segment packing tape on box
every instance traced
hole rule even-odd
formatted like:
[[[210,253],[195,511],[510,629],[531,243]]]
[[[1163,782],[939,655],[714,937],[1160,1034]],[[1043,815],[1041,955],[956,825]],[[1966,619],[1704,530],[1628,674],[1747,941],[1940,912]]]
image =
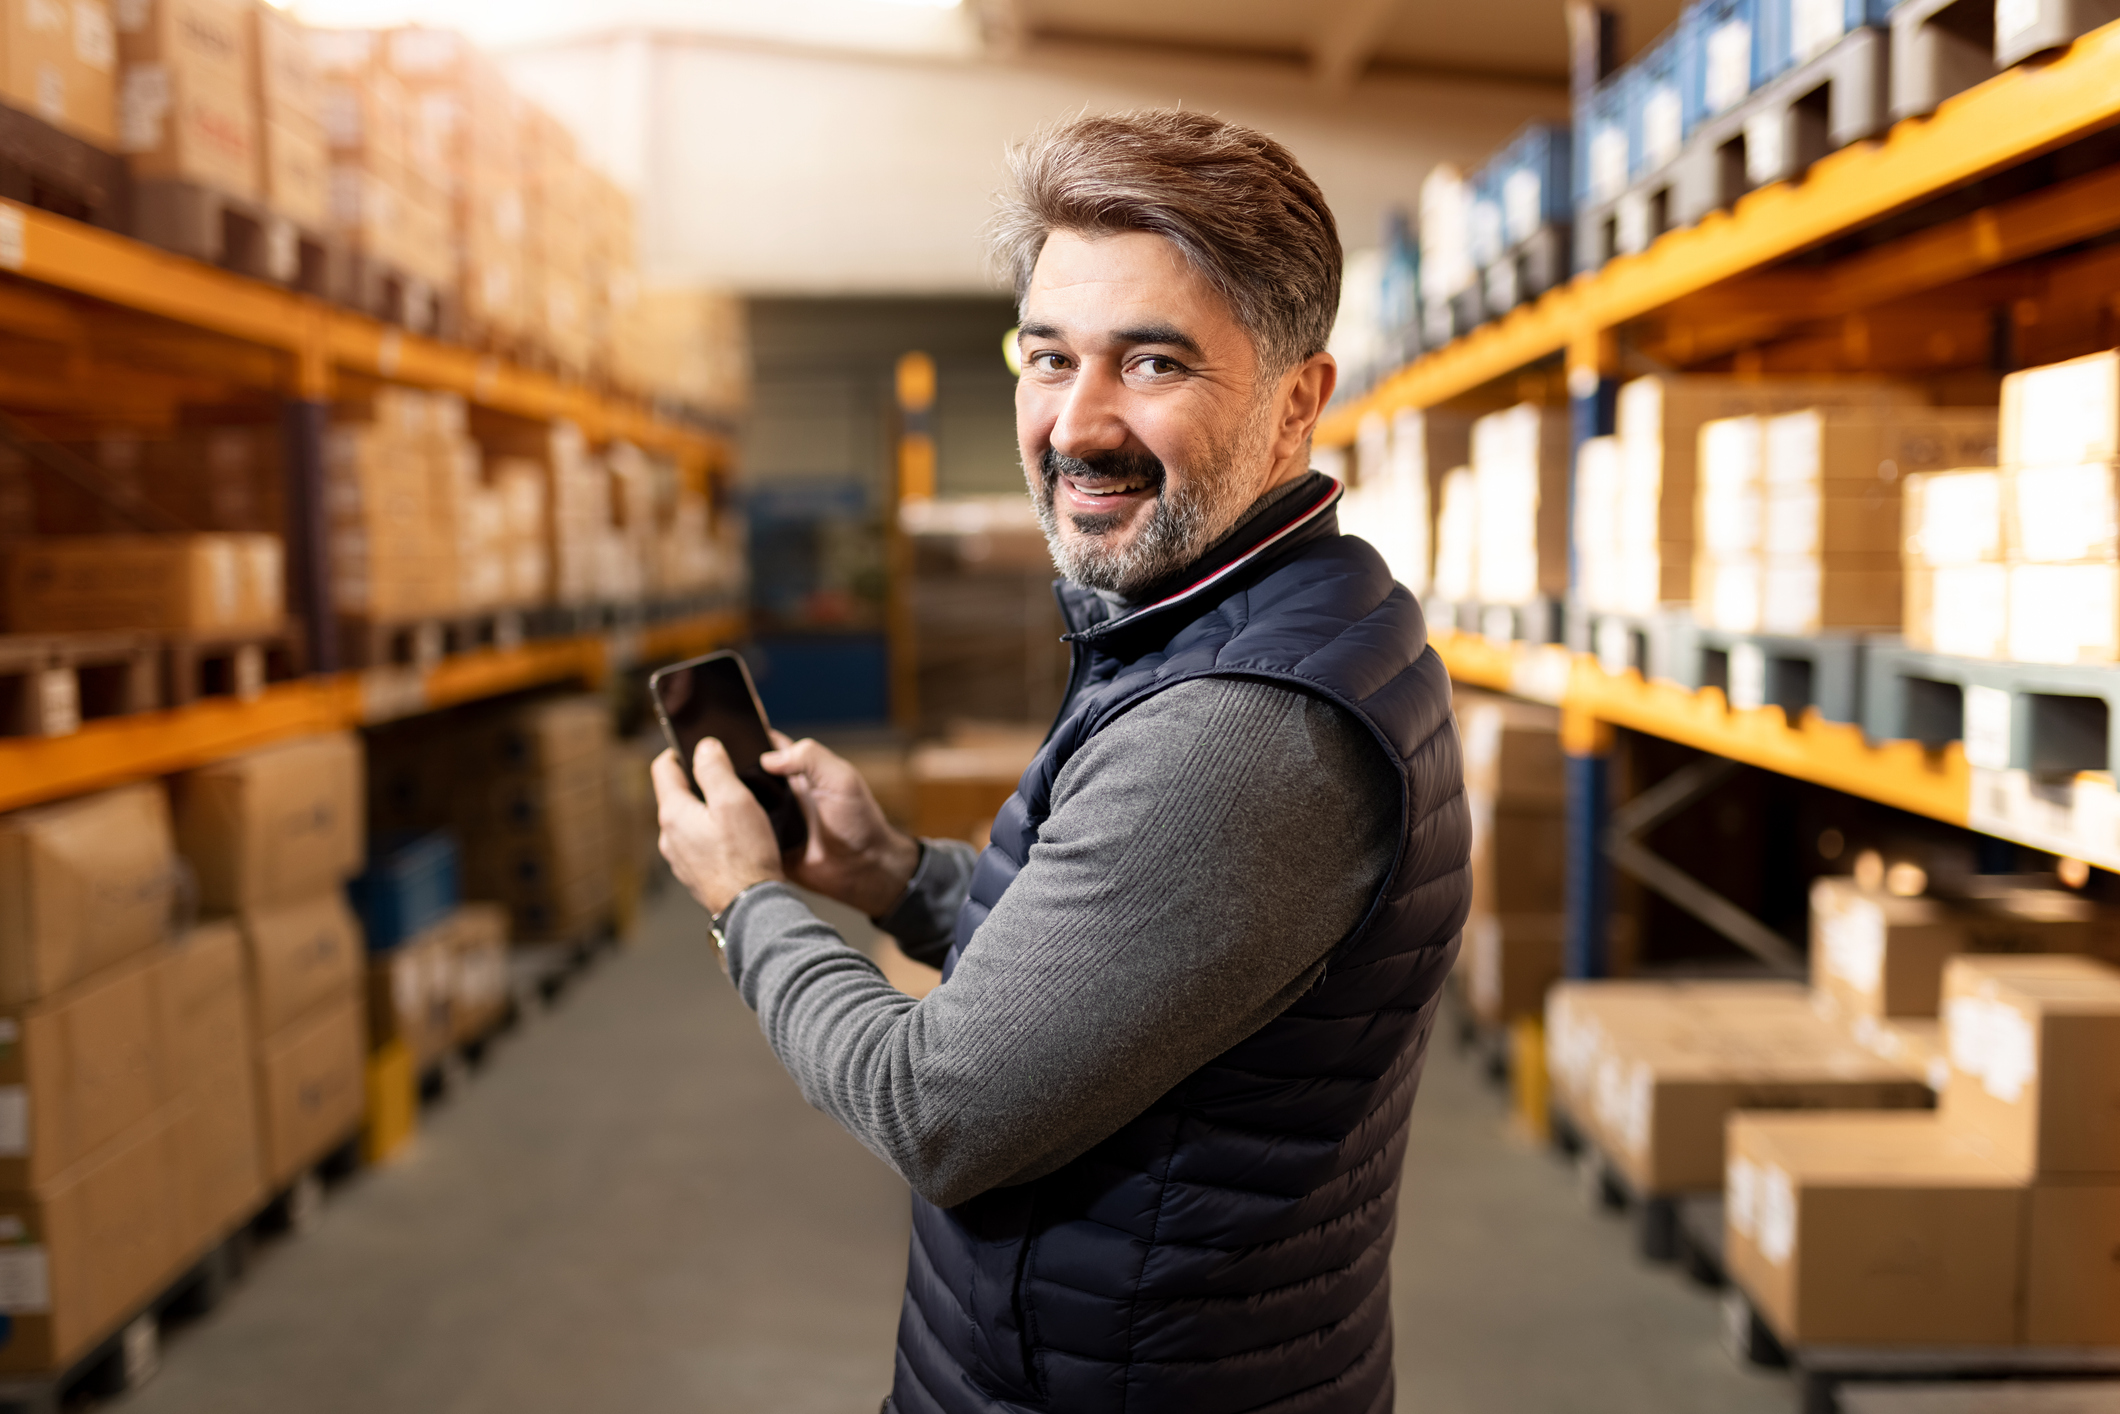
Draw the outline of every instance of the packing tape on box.
[[[1976,996],[1952,998],[1945,1009],[1945,1029],[1951,1064],[1959,1071],[1978,1080],[1991,1096],[2006,1103],[2016,1103],[2037,1073],[2036,1045],[2030,1021],[2016,1009],[1992,997]]]

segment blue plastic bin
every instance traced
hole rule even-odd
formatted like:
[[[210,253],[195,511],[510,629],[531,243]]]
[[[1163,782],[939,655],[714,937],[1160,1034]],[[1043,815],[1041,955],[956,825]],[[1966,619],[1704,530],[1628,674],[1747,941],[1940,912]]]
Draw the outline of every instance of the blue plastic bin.
[[[1541,227],[1569,222],[1574,202],[1572,143],[1568,125],[1534,121],[1519,131],[1494,160],[1496,190],[1501,203],[1504,246],[1512,247],[1531,237]]]
[[[1808,36],[1816,46],[1811,54],[1797,53],[1801,0],[1757,0],[1757,34],[1762,82],[1814,57],[1831,45],[1818,36]],[[1896,0],[1825,0],[1825,15],[1838,11],[1839,33],[1843,35],[1862,28],[1886,28]]]
[[[349,899],[363,926],[369,951],[388,952],[449,915],[461,902],[458,844],[447,831],[429,833],[384,835],[371,841],[368,869],[348,885]]]
[[[1573,152],[1572,169],[1576,206],[1583,208],[1601,205],[1617,197],[1631,178],[1638,163],[1632,119],[1632,103],[1635,72],[1631,65],[1614,73],[1577,104],[1571,134]],[[1612,142],[1620,144],[1621,160],[1605,159],[1602,154]],[[1609,175],[1608,168],[1617,169],[1617,180],[1600,188],[1597,178]]]
[[[1757,0],[1697,0],[1684,11],[1679,27],[1687,132],[1735,107],[1768,76],[1763,70]]]
[[[1638,178],[1669,164],[1692,131],[1690,112],[1685,100],[1684,32],[1681,24],[1670,29],[1629,66],[1631,74],[1628,104],[1633,165],[1630,175]]]

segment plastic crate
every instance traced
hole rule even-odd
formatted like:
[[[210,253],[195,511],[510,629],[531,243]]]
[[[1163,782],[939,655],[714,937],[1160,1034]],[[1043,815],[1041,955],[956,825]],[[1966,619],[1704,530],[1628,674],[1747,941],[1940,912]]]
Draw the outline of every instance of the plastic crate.
[[[1573,207],[1572,150],[1568,126],[1534,121],[1518,132],[1491,165],[1495,168],[1502,216],[1503,246],[1517,246],[1544,227],[1570,221]]]
[[[1493,158],[1476,171],[1469,183],[1467,247],[1475,271],[1484,270],[1498,260],[1504,248],[1503,223],[1499,172]]]
[[[1756,39],[1760,82],[1814,59],[1855,29],[1885,27],[1897,0],[1757,0]]]
[[[1685,128],[1688,134],[1699,124],[1736,108],[1767,76],[1762,68],[1757,0],[1697,0],[1685,10],[1679,25]]]
[[[1630,182],[1638,160],[1634,135],[1633,86],[1637,75],[1631,66],[1613,73],[1577,105],[1572,130],[1574,195],[1578,208],[1601,206],[1616,199]]]
[[[459,846],[448,832],[387,835],[371,841],[369,868],[347,886],[350,900],[362,923],[370,952],[389,951],[442,920],[460,904]]]

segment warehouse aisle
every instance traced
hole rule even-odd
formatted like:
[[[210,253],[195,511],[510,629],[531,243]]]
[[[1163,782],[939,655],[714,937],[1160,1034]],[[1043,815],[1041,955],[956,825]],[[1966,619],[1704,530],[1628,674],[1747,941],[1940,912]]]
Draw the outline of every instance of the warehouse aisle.
[[[521,1033],[465,1092],[435,1112],[411,1156],[342,1190],[311,1237],[276,1245],[218,1315],[172,1340],[161,1376],[123,1406],[127,1414],[574,1414],[593,1408],[637,1414],[870,1414],[886,1387],[907,1228],[903,1188],[838,1129],[802,1104],[714,964],[692,905],[671,889],[650,909],[639,946],[592,973],[553,1014]],[[1786,1385],[1738,1372],[1717,1348],[1714,1305],[1671,1274],[1635,1264],[1622,1223],[1585,1216],[1562,1169],[1505,1135],[1500,1105],[1465,1060],[1439,1050],[1418,1107],[1395,1274],[1402,1409],[1410,1414],[1708,1414],[1785,1409]]]

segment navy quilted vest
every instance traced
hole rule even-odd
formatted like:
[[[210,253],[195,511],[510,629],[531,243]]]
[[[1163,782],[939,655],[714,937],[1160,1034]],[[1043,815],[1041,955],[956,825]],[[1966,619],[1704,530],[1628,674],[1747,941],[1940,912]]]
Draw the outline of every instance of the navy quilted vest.
[[[1368,726],[1402,774],[1400,851],[1368,914],[1331,954],[1323,978],[1284,1014],[1188,1078],[1113,1135],[1050,1175],[942,1210],[918,1197],[892,1399],[899,1414],[1064,1410],[1065,1414],[1370,1414],[1392,1408],[1388,1267],[1407,1124],[1437,1002],[1467,909],[1469,826],[1448,685],[1416,603],[1367,543],[1336,533],[1337,487],[1302,496],[1249,552],[1180,594],[1115,620],[1097,597],[1063,585],[1076,666],[1058,722],[996,821],[964,906],[948,965],[977,941],[978,927],[1029,856],[1060,768],[1084,741],[1132,705],[1180,681],[1213,675],[1279,682],[1332,700]]]

